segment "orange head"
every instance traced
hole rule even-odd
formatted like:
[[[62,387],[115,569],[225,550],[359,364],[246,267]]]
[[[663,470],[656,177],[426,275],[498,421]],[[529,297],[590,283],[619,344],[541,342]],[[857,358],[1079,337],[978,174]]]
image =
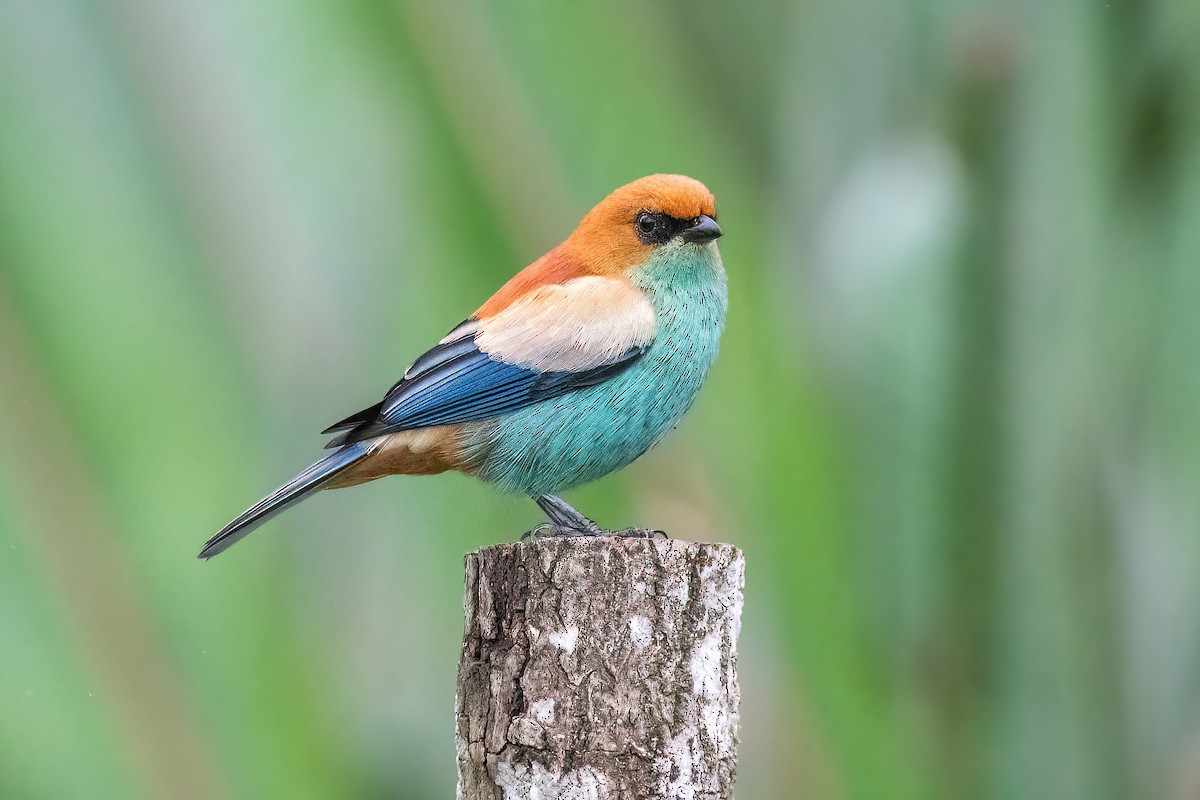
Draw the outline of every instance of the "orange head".
[[[618,188],[591,210],[568,239],[517,275],[476,312],[475,317],[488,317],[502,310],[518,298],[542,285],[559,283],[582,276],[627,277],[631,270],[643,264],[660,248],[686,245],[703,246],[721,235],[713,196],[703,184],[686,176],[661,174],[648,176]]]
[[[617,189],[591,210],[563,246],[576,259],[592,274],[616,276],[642,263],[659,247],[674,242],[704,244],[720,236],[722,231],[716,222],[715,199],[702,183],[686,176],[659,174],[642,178]]]

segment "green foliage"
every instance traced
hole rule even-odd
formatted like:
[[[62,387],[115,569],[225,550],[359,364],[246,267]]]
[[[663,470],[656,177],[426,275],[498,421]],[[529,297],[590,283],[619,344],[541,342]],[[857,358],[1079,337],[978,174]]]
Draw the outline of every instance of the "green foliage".
[[[605,524],[646,524],[746,548],[742,798],[1099,798],[1192,796],[1200,785],[1200,537],[1200,313],[1200,7],[1193,0],[1027,3],[689,3],[414,2],[106,3],[18,0],[0,8],[0,798],[447,797],[453,781],[452,698],[461,624],[461,553],[535,525],[539,511],[460,476],[386,481],[314,498],[211,564],[193,560],[200,543],[238,511],[314,458],[324,425],[374,401],[407,364],[516,270],[560,239],[611,188],[649,172],[686,172],[718,195],[732,305],[721,360],[685,425],[640,463],[569,498]]]

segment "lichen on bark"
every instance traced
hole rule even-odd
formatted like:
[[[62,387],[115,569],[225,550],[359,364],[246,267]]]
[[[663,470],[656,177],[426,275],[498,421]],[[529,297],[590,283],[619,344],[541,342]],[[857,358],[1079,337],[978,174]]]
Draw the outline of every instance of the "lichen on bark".
[[[606,537],[593,539],[557,538],[493,546],[466,556],[466,622],[456,699],[459,800],[730,800],[736,769],[738,705],[736,650],[742,604],[744,560],[740,551],[731,545]]]

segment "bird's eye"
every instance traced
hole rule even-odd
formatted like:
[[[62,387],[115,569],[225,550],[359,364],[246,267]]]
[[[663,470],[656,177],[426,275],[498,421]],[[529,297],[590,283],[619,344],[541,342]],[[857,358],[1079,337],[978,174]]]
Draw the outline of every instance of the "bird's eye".
[[[635,222],[635,229],[640,240],[645,244],[660,244],[670,239],[670,229],[664,214],[644,211],[637,215]]]

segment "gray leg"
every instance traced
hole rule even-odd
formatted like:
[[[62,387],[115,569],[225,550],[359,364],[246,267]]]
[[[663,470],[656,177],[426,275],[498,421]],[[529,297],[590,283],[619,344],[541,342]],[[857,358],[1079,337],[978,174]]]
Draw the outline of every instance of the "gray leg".
[[[604,531],[593,521],[576,510],[559,497],[552,495],[543,495],[534,499],[547,515],[551,522],[540,526],[522,536],[522,541],[530,538],[611,536],[629,538],[667,538],[666,532],[658,530],[639,528],[629,528],[619,531]]]
[[[534,499],[550,519],[555,531],[546,533],[541,535],[582,536],[598,536],[604,534],[596,523],[576,510],[559,497],[552,495],[543,495]]]

